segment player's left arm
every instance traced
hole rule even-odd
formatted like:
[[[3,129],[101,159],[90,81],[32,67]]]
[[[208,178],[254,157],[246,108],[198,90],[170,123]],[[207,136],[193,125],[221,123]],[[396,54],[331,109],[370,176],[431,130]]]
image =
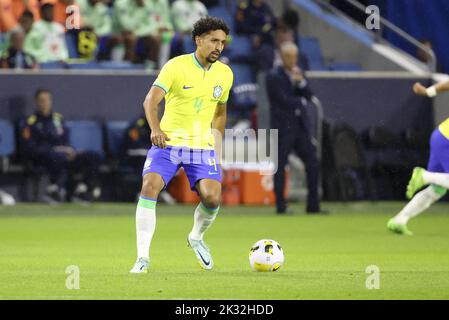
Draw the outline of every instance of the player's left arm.
[[[414,92],[419,95],[423,96],[434,97],[439,93],[449,91],[449,81],[444,81],[439,83],[428,88],[424,87],[421,83],[416,83],[413,87]]]
[[[217,131],[221,134],[221,137],[224,137],[224,132],[226,124],[227,118],[227,104],[226,102],[224,103],[218,103],[215,112],[214,117],[212,121],[212,129],[213,129]]]
[[[215,112],[214,117],[212,121],[212,129],[215,142],[215,150],[217,155],[217,159],[220,159],[221,151],[221,144],[224,137],[224,133],[227,119],[227,103],[225,102],[223,103],[218,103]]]

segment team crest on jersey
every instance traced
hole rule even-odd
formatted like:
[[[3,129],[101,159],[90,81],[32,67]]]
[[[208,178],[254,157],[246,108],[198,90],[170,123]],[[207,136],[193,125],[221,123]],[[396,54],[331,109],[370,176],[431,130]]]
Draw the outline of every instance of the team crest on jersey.
[[[221,95],[223,91],[223,88],[219,85],[218,85],[214,87],[213,96],[216,99],[218,99]]]

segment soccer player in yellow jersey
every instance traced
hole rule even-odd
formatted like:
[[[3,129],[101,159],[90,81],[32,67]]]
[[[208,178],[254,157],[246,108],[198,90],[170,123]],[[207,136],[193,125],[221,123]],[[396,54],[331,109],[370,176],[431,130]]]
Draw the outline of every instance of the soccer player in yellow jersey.
[[[233,81],[233,74],[230,68],[218,60],[225,46],[229,29],[223,20],[211,17],[199,19],[195,24],[191,35],[197,47],[194,53],[178,56],[168,61],[163,67],[158,77],[152,86],[143,104],[146,116],[151,128],[151,140],[153,144],[148,153],[143,170],[143,181],[140,198],[136,209],[137,260],[130,273],[147,273],[149,266],[149,250],[156,223],[155,215],[156,203],[159,193],[164,189],[181,166],[185,169],[191,188],[199,194],[201,201],[195,210],[193,228],[187,238],[188,244],[193,250],[201,266],[205,269],[212,269],[213,263],[210,251],[203,240],[203,235],[216,218],[221,200],[221,168],[214,148],[216,137],[219,143],[223,137],[226,121],[226,104]],[[158,116],[158,106],[165,97],[165,112],[160,122]]]
[[[389,220],[387,226],[390,231],[400,234],[411,235],[413,234],[407,227],[407,221],[421,213],[445,195],[449,186],[449,117],[433,132],[430,142],[430,154],[427,169],[416,167],[413,172],[411,179],[407,187],[406,197],[412,200],[395,217]],[[426,88],[419,83],[414,84],[413,90],[416,94],[432,98],[441,92],[449,91],[449,81]],[[418,193],[415,193],[425,186],[429,186]]]

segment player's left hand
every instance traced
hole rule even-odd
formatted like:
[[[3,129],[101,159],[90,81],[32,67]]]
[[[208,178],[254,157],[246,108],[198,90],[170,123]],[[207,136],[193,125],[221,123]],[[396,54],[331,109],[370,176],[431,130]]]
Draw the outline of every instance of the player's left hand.
[[[153,129],[151,133],[151,140],[153,144],[161,148],[165,148],[166,146],[166,141],[167,141],[171,140],[169,139],[166,133],[159,129]]]
[[[418,83],[415,83],[413,87],[413,92],[414,90],[415,94],[423,96],[427,96],[426,86],[425,88],[421,83],[417,82]]]

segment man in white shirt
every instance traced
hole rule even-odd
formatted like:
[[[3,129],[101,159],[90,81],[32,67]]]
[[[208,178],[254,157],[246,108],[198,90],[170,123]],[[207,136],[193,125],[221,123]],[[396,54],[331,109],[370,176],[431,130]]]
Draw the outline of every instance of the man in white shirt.
[[[40,7],[41,20],[33,24],[32,28],[25,38],[24,48],[26,52],[34,56],[39,63],[59,61],[64,61],[68,59],[68,51],[66,45],[65,34],[64,27],[60,24],[53,21],[54,17],[54,6],[49,3],[45,3]]]
[[[207,16],[208,12],[204,4],[197,0],[176,0],[172,6],[172,16],[175,29],[178,32],[186,33],[190,33],[193,28],[194,23],[203,17]]]
[[[172,40],[171,57],[177,56],[188,52],[185,48],[190,46],[184,46],[184,41],[191,41],[190,37],[190,33],[193,28],[194,23],[203,17],[207,17],[208,13],[207,9],[204,4],[197,0],[176,0],[172,5],[171,10],[171,14],[174,28],[176,32],[174,39]],[[194,48],[193,44],[189,47]]]

